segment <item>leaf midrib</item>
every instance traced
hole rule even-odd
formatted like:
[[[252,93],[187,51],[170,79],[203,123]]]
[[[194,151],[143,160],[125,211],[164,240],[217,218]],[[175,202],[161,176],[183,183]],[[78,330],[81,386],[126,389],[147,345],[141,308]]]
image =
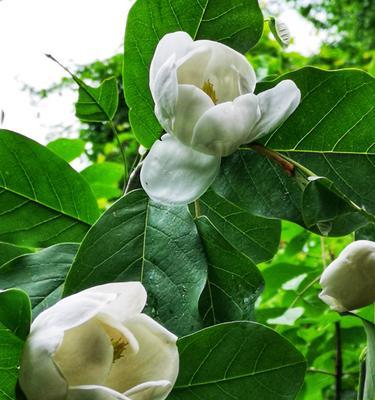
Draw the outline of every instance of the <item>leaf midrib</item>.
[[[33,202],[38,205],[42,207],[47,208],[56,212],[64,216],[78,221],[82,223],[88,225],[86,226],[91,227],[90,223],[82,219],[78,216],[71,215],[62,210],[60,210],[47,204],[42,203],[36,199],[28,196],[22,193],[20,193],[6,186],[2,185],[0,185],[0,189],[1,188],[11,193],[26,199],[29,201]]]

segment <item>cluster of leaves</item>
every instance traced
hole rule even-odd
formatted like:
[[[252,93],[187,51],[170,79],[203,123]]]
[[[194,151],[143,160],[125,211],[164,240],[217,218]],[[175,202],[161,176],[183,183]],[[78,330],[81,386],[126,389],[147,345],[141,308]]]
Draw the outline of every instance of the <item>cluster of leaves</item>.
[[[199,201],[199,207],[165,206],[150,200],[140,188],[123,195],[119,183],[132,163],[126,162],[125,173],[121,165],[106,159],[78,173],[67,163],[85,150],[82,140],[58,140],[44,147],[19,134],[0,130],[0,283],[5,291],[0,293],[0,366],[1,398],[22,399],[15,394],[20,354],[32,318],[61,298],[91,286],[117,281],[142,281],[148,292],[147,313],[179,336],[181,367],[177,383],[169,398],[175,400],[197,398],[244,399],[250,397],[267,400],[296,399],[302,385],[307,363],[309,371],[299,399],[313,399],[321,395],[331,398],[339,374],[342,389],[350,395],[356,390],[359,352],[366,341],[357,321],[330,313],[318,299],[315,283],[331,254],[335,255],[352,239],[344,236],[357,231],[356,236],[374,238],[375,206],[374,185],[368,185],[374,173],[375,157],[373,137],[375,84],[371,76],[358,70],[326,71],[308,67],[257,85],[258,93],[286,78],[293,79],[301,90],[302,100],[298,109],[284,124],[261,143],[244,148],[224,159],[220,174],[210,189]],[[157,43],[166,32],[186,30],[195,39],[205,38],[220,41],[244,53],[257,44],[263,32],[263,16],[256,1],[243,2],[203,1],[188,6],[186,1],[137,0],[129,15],[125,44],[123,81],[133,134],[144,147],[150,147],[162,132],[153,112],[153,105],[148,86],[148,68]],[[76,111],[78,118],[91,124],[105,124],[111,142],[117,137],[119,97],[116,74],[95,89],[74,76],[80,88]],[[343,375],[338,373],[333,363],[338,352],[336,343],[338,335],[342,336]],[[120,198],[101,214],[97,201]],[[373,360],[373,347],[369,346],[369,367]],[[288,64],[280,64],[272,73],[277,73]],[[280,249],[281,220],[285,221]],[[366,388],[368,399],[375,388]]]

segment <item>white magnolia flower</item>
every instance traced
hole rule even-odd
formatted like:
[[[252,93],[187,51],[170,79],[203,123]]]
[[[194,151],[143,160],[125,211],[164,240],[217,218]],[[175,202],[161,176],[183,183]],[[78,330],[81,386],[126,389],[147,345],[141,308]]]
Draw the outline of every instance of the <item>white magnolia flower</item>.
[[[31,331],[24,348],[20,374],[20,385],[28,400],[164,400],[174,385],[178,372],[179,359],[175,336],[152,319],[141,312],[145,305],[147,294],[142,284],[135,282],[108,284],[91,288],[66,298],[40,314],[32,324]]]
[[[292,80],[281,81],[277,86],[258,95],[253,94],[257,80],[253,68],[242,54],[220,43],[206,40],[193,41],[186,32],[176,32],[163,37],[157,46],[150,68],[150,87],[155,104],[155,114],[167,134],[154,144],[144,162],[141,174],[142,186],[151,198],[161,202],[172,203],[188,203],[200,197],[212,183],[219,170],[221,157],[231,155],[240,145],[254,141],[269,133],[286,120],[299,104],[301,93]]]
[[[340,312],[348,311],[364,307],[375,302],[375,242],[364,240],[360,240],[352,243],[343,250],[337,259],[332,262],[323,272],[320,282],[323,290],[320,294],[320,298],[334,310]]]

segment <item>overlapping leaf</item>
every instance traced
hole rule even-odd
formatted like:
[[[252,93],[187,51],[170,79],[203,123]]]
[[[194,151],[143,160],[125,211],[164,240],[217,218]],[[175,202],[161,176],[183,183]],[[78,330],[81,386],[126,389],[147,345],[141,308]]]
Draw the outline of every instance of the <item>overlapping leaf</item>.
[[[146,312],[163,323],[166,327],[180,335],[192,332],[200,328],[202,323],[198,308],[198,301],[205,284],[207,275],[207,267],[204,252],[195,225],[187,207],[167,207],[150,201],[143,191],[138,190],[130,193],[114,204],[98,221],[89,232],[82,243],[66,281],[65,295],[71,294],[91,286],[118,281],[141,281],[147,289],[148,297]]]
[[[33,254],[22,255],[14,259],[3,265],[0,269],[0,288],[5,289],[15,287],[22,289],[28,294],[30,298],[34,316],[52,305],[61,298],[63,284],[69,268],[78,249],[78,244],[58,244]]]
[[[201,299],[201,308],[205,322],[209,325],[230,321],[251,320],[254,318],[254,308],[255,302],[262,291],[264,283],[262,276],[254,263],[247,256],[236,249],[219,233],[206,217],[201,217],[196,222],[205,250],[208,262],[208,276],[207,285]]]

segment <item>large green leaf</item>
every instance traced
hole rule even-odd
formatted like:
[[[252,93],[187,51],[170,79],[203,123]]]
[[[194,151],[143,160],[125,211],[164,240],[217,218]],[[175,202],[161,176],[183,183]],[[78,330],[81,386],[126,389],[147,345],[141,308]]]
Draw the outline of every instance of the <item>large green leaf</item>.
[[[274,400],[291,400],[295,398],[302,385],[306,366],[303,356],[284,338],[265,326],[251,322],[234,322],[214,326],[180,339],[178,343],[180,354],[180,372],[175,386],[168,400],[189,400],[193,399],[216,400],[245,400],[249,399]]]
[[[0,266],[1,266],[7,262],[23,254],[30,253],[31,251],[30,249],[13,245],[8,243],[0,242]]]
[[[19,289],[12,289],[6,291],[0,292],[0,400],[16,400],[16,388],[18,377],[20,361],[25,337],[29,331],[31,318],[30,305],[27,295]]]
[[[166,327],[180,335],[192,332],[202,327],[198,307],[198,302],[206,281],[207,273],[207,266],[203,249],[195,225],[187,207],[176,207],[170,208],[150,201],[143,191],[137,190],[128,194],[113,205],[98,221],[91,229],[83,241],[67,278],[64,294],[68,295],[92,286],[115,281],[141,281],[147,289],[148,297],[146,312],[163,323]]]
[[[196,222],[200,236],[203,242],[208,261],[208,278],[207,285],[201,299],[201,311],[204,316],[205,322],[209,325],[216,324],[222,322],[241,320],[250,320],[254,318],[254,308],[255,302],[262,291],[264,282],[261,274],[251,259],[233,247],[215,228],[206,217],[201,217]]]
[[[64,161],[49,150],[28,138],[13,132],[5,130],[0,130],[0,241],[11,243],[22,246],[39,247],[46,247],[53,244],[65,241],[80,241],[90,226],[97,218],[99,214],[95,198],[90,188],[84,179]]]
[[[206,215],[213,224],[230,244],[253,260],[254,264],[270,260],[278,250],[280,240],[281,228],[281,222],[277,220],[261,218],[251,214],[239,206],[230,202],[211,190],[199,199],[201,211],[202,215]]]
[[[347,70],[327,71],[311,67],[307,67],[291,73],[286,74],[274,81],[261,83],[257,87],[258,92],[268,89],[284,79],[292,79],[300,89],[302,94],[301,102],[298,108],[285,123],[264,139],[265,146],[278,150],[296,152],[304,152],[308,151],[321,153],[348,154],[375,154],[375,146],[372,128],[375,122],[375,80],[371,75],[359,70]]]
[[[138,0],[129,12],[125,37],[124,71],[123,76],[126,100],[130,110],[130,120],[134,133],[141,144],[149,148],[160,135],[162,130],[154,115],[152,99],[149,88],[149,66],[157,44],[166,33],[178,31],[186,31],[195,39],[208,39],[222,42],[244,53],[257,43],[261,36],[263,29],[263,18],[257,0],[203,0],[193,2],[184,0]]]
[[[367,336],[367,343],[366,366],[366,373],[364,389],[364,393],[363,400],[373,400],[375,397],[375,325],[364,321],[364,324]]]
[[[8,262],[0,268],[0,287],[4,289],[14,287],[22,288],[30,297],[34,317],[35,316],[52,305],[61,298],[63,284],[68,271],[78,250],[78,244],[58,244],[43,250],[38,253],[23,255]]]

